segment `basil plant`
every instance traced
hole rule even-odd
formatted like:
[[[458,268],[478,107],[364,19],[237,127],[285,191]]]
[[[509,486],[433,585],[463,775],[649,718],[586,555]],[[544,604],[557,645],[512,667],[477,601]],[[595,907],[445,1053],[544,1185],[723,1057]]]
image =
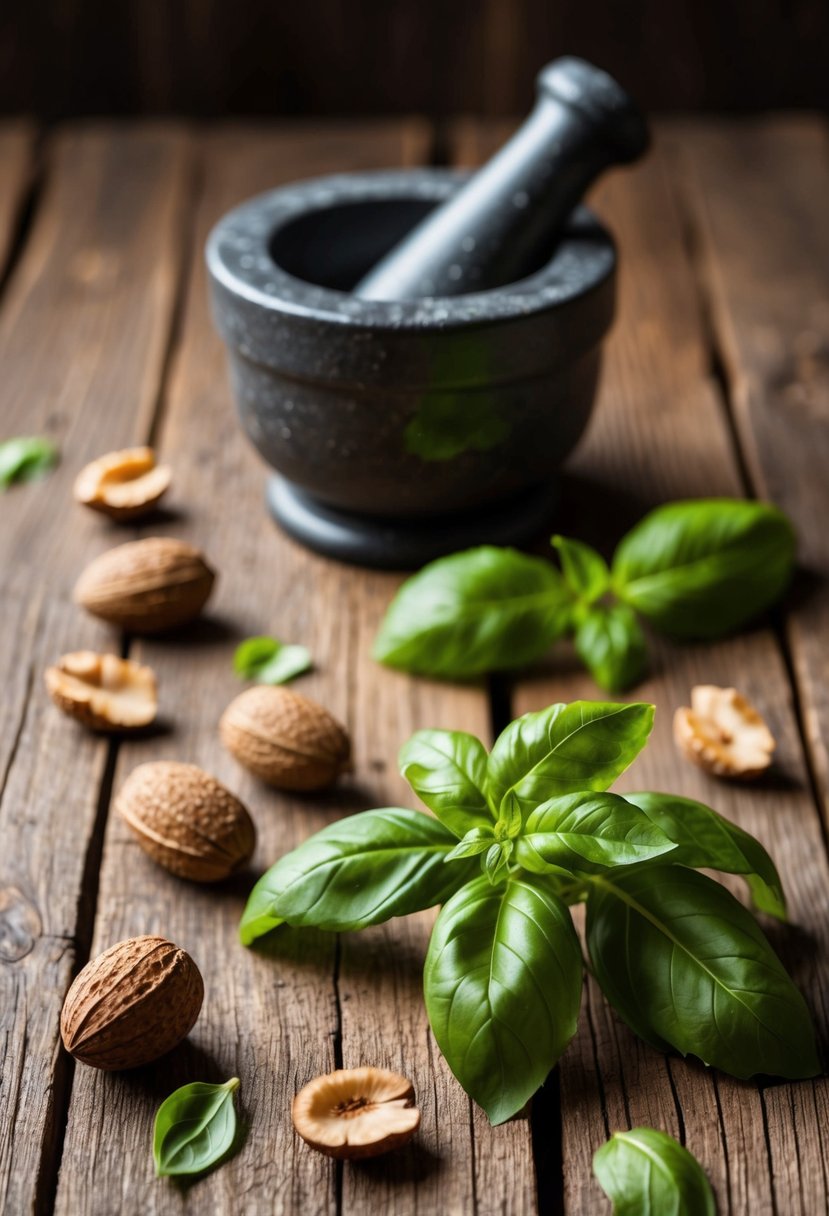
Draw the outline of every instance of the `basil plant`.
[[[543,1082],[576,1032],[585,963],[568,908],[584,901],[589,966],[611,1004],[634,1031],[656,1049],[690,1054],[741,1079],[760,1074],[803,1079],[820,1071],[807,1006],[749,911],[720,884],[696,870],[701,866],[744,876],[755,908],[785,920],[785,900],[774,863],[755,839],[701,803],[668,794],[606,792],[644,747],[653,725],[653,706],[581,701],[529,713],[508,725],[488,755],[481,741],[463,732],[420,730],[401,749],[401,769],[414,791],[434,814],[392,807],[355,814],[326,827],[276,863],[256,884],[242,918],[241,939],[246,946],[281,924],[350,932],[440,904],[423,972],[425,1001],[434,1036],[457,1080],[496,1124],[514,1116]]]

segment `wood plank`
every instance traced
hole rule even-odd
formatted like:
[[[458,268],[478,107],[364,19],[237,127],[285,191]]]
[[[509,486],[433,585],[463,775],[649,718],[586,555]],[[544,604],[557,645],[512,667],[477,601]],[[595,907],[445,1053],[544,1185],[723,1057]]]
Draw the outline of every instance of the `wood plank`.
[[[63,996],[75,969],[86,958],[100,842],[99,794],[107,767],[107,742],[85,735],[51,706],[43,686],[42,670],[64,651],[101,644],[102,632],[68,603],[71,585],[82,566],[107,543],[100,521],[94,526],[70,505],[72,476],[91,455],[134,439],[135,406],[149,413],[162,375],[164,343],[174,307],[174,281],[165,271],[181,242],[177,223],[185,182],[187,142],[178,128],[139,128],[126,133],[73,129],[57,136],[46,150],[46,184],[31,232],[0,312],[0,408],[6,433],[50,433],[62,446],[63,463],[46,481],[13,488],[4,496],[0,554],[4,626],[0,657],[4,680],[1,728],[0,872],[0,1038],[6,1047],[0,1066],[0,1208],[11,1213],[48,1208],[56,1174],[67,1084],[71,1075],[68,1059],[59,1051],[58,1022]],[[97,248],[111,260],[107,284],[77,276]],[[104,201],[124,200],[127,225],[119,230]],[[131,326],[146,339],[140,358]],[[114,396],[127,408],[113,411]]]
[[[608,348],[600,401],[587,438],[568,469],[558,527],[610,551],[621,533],[650,505],[677,497],[741,493],[741,484],[710,363],[670,160],[660,148],[634,173],[615,175],[597,194],[597,205],[615,229],[622,249],[619,320]],[[665,788],[709,803],[761,839],[779,864],[789,899],[793,928],[764,926],[813,1007],[821,1036],[826,1041],[829,950],[825,912],[829,868],[794,714],[785,666],[772,634],[761,628],[714,646],[675,647],[654,642],[651,676],[635,693],[658,706],[654,740],[618,788]],[[601,1195],[591,1178],[591,1156],[609,1131],[643,1122],[681,1135],[712,1177],[722,1212],[804,1212],[822,1210],[828,1199],[821,1167],[825,1135],[814,1111],[826,1111],[826,1080],[761,1089],[644,1048],[612,1014],[591,983],[588,987],[588,1019],[560,1066],[566,1211],[571,1216],[600,1211]],[[669,736],[672,713],[698,681],[738,685],[766,715],[779,742],[777,778],[748,788],[717,783],[678,759]],[[596,688],[563,652],[515,685],[512,709],[518,714],[560,700],[596,696]],[[504,131],[484,133],[466,125],[458,140],[459,159],[469,162],[486,155]]]
[[[23,120],[7,120],[0,123],[0,206],[0,278],[4,275],[12,252],[21,209],[26,192],[30,186],[34,169],[35,129],[33,125]]]

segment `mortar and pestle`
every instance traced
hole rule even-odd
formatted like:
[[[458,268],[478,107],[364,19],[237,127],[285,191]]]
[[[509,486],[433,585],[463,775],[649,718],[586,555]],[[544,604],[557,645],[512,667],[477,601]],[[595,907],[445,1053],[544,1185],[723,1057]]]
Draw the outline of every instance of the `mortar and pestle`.
[[[638,158],[648,143],[646,124],[625,92],[604,72],[578,59],[564,58],[541,70],[536,106],[518,132],[474,175],[435,167],[321,177],[280,188],[247,201],[224,216],[209,235],[206,252],[215,322],[229,352],[232,384],[244,429],[275,471],[267,490],[269,509],[287,533],[316,551],[347,561],[388,568],[413,568],[434,557],[480,543],[521,544],[547,525],[555,505],[558,471],[587,426],[599,377],[601,343],[614,314],[616,255],[611,235],[578,200],[604,168]]]

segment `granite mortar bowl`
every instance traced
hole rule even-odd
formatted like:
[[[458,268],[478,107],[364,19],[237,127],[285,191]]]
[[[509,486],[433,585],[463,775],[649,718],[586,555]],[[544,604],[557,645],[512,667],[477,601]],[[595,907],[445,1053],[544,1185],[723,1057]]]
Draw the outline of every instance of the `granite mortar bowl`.
[[[332,175],[279,188],[246,202],[223,217],[210,234],[206,252],[215,322],[229,352],[232,385],[245,431],[278,475],[268,486],[269,507],[283,527],[306,545],[334,556],[377,566],[406,567],[473,543],[521,543],[549,521],[560,467],[587,426],[599,375],[601,340],[611,324],[614,309],[616,256],[612,238],[585,207],[575,210],[562,238],[528,277],[499,290],[397,303],[358,299],[348,289],[431,208],[448,198],[465,176],[452,170],[420,169]]]

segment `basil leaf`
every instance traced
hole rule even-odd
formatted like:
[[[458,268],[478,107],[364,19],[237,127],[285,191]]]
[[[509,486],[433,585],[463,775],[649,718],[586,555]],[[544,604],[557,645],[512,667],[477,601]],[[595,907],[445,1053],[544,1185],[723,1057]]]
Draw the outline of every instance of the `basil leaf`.
[[[513,849],[513,840],[504,840],[492,844],[484,860],[484,872],[491,883],[497,883],[506,871]]]
[[[0,443],[0,491],[5,490],[15,482],[29,481],[41,477],[57,463],[59,452],[57,446],[51,441],[42,437],[16,437]]]
[[[608,590],[610,583],[610,571],[604,559],[596,550],[582,542],[557,535],[552,538],[552,545],[558,551],[565,580],[573,593],[587,603],[591,603],[599,598]]]
[[[513,549],[484,546],[437,560],[404,583],[387,612],[375,642],[372,656],[381,662],[414,673],[451,678],[469,678],[489,671],[518,667],[540,656],[567,628],[572,600],[559,573],[545,560],[525,555]]]
[[[255,680],[259,683],[275,685],[284,683],[309,670],[313,664],[310,653],[304,646],[283,644],[273,637],[253,637],[245,640],[237,648],[234,655],[234,670],[243,678]]]
[[[575,646],[577,653],[599,686],[609,692],[621,692],[637,683],[643,676],[647,663],[647,649],[645,637],[633,610],[623,602],[607,605],[595,605],[580,616],[575,635]]]
[[[462,858],[481,854],[489,851],[495,842],[492,828],[472,828],[446,856],[444,860],[448,862]]]
[[[178,1176],[199,1174],[220,1162],[233,1146],[237,1123],[232,1095],[239,1086],[239,1078],[233,1078],[224,1084],[191,1083],[176,1090],[160,1105],[155,1118],[153,1140],[153,1154],[157,1176]]]
[[[765,849],[755,838],[708,807],[694,800],[673,795],[648,792],[625,794],[626,799],[635,805],[677,845],[669,860],[693,868],[707,867],[744,876],[754,905],[758,910],[782,920],[787,918],[786,903],[781,880],[774,863]]]
[[[483,1107],[494,1125],[503,1122],[519,1111],[548,1075],[575,1033],[581,997],[582,962],[579,944],[568,911],[542,877],[510,874],[504,883],[494,886],[483,876],[458,891],[440,912],[430,942],[424,972],[424,992],[431,1028],[450,1068],[467,1093]]]
[[[587,901],[587,944],[597,980],[608,999],[636,1034],[663,1051],[668,1045],[743,1080],[761,1073],[796,1079],[814,1076],[820,1070],[808,1007],[750,913],[721,884],[682,866],[644,865],[593,878]]]
[[[716,1204],[712,1188],[702,1168],[690,1152],[665,1132],[640,1126],[627,1132],[617,1132],[593,1156],[593,1171],[599,1183],[612,1202],[615,1216],[716,1216]]]
[[[437,819],[423,813],[390,807],[351,815],[324,828],[277,862],[256,884],[242,918],[240,933],[242,944],[249,945],[259,936],[282,923],[340,931],[358,929],[445,902],[478,868],[475,861],[448,867],[442,864],[457,840]]]
[[[401,773],[421,799],[456,836],[462,837],[474,826],[492,827],[493,820],[484,791],[487,761],[486,749],[477,738],[468,733],[437,730],[419,730],[401,748],[399,759]]]
[[[732,631],[776,601],[789,583],[795,557],[795,538],[791,524],[782,512],[766,504],[728,499],[714,499],[672,503],[653,510],[620,542],[613,560],[613,584],[620,597],[662,630],[680,638],[713,638]]]
[[[488,761],[488,782],[490,797],[497,807],[508,792],[516,794],[525,815],[550,798],[569,793],[605,789],[628,767],[642,749],[652,728],[654,709],[651,705],[577,701],[567,704],[559,703],[537,712],[526,714],[511,723],[497,739]]]
[[[523,835],[516,842],[515,859],[520,866],[533,872],[543,873],[551,867],[589,872],[619,865],[627,865],[664,855],[676,848],[670,838],[638,808],[617,795],[606,793],[576,793],[546,801],[529,815]]]

